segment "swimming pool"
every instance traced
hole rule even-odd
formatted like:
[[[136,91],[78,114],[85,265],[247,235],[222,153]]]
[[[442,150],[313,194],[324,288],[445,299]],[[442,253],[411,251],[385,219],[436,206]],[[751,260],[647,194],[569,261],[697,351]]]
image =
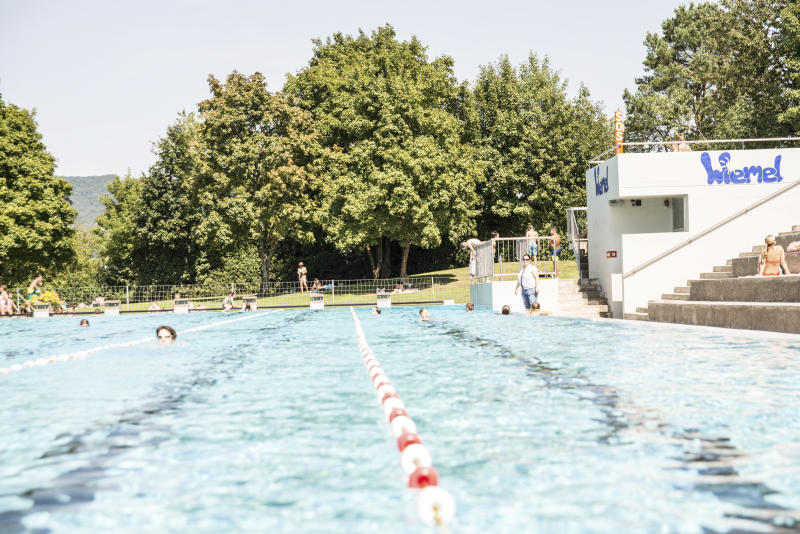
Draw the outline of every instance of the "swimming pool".
[[[161,347],[149,343],[100,351],[85,359],[42,366],[0,376],[0,532],[430,532],[416,518],[413,495],[399,466],[397,449],[355,341],[353,320],[347,308],[226,314],[96,317],[88,329],[75,328],[78,318],[0,321],[1,368],[28,360],[153,335],[155,327],[166,322],[180,330],[211,325],[208,329],[179,335],[177,345]],[[457,508],[452,532],[713,532],[800,529],[800,337],[651,324],[544,317],[502,317],[483,311],[466,315],[460,307],[435,307],[430,324],[418,322],[417,309],[394,307],[374,317],[365,308],[356,311],[368,341],[406,405]],[[231,317],[246,320],[212,326]]]

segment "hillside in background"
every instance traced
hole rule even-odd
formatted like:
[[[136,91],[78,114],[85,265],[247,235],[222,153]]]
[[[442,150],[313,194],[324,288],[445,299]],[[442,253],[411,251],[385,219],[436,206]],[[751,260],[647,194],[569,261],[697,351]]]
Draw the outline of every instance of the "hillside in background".
[[[95,224],[95,218],[103,212],[103,206],[99,200],[100,196],[108,194],[107,188],[107,184],[111,182],[115,175],[109,174],[110,175],[92,176],[64,176],[63,178],[73,186],[73,192],[71,196],[72,206],[78,212],[76,224],[88,228],[92,228]]]

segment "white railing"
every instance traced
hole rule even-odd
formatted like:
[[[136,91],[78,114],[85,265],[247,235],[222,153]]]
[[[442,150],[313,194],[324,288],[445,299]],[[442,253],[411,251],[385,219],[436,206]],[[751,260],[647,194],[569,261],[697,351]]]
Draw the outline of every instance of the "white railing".
[[[552,253],[550,236],[540,236],[538,237],[524,237],[494,238],[482,243],[475,248],[475,255],[477,263],[474,281],[478,283],[507,280],[516,278],[522,268],[522,256],[529,253],[537,268],[541,277],[555,277],[555,263]]]
[[[780,137],[778,138],[755,138],[733,139],[707,140],[671,141],[654,141],[632,142],[626,142],[620,143],[596,156],[589,161],[590,164],[599,164],[603,162],[602,158],[608,154],[615,153],[618,146],[638,146],[673,147],[679,144],[702,144],[706,145],[719,144],[741,143],[744,150],[744,143],[784,142],[791,142],[800,141],[800,137]]]
[[[587,207],[572,207],[567,209],[567,240],[571,249],[574,253],[578,274],[578,278],[581,278],[582,268],[588,272],[588,250],[587,227]],[[582,264],[586,261],[586,265]]]

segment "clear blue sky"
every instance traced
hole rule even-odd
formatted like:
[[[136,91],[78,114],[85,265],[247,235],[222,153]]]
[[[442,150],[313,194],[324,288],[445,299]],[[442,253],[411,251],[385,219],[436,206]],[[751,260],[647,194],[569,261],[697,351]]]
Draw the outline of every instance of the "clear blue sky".
[[[0,92],[6,102],[37,111],[37,120],[48,149],[57,159],[57,173],[61,175],[139,174],[153,162],[152,145],[175,120],[179,110],[194,110],[197,103],[208,96],[206,79],[209,73],[223,79],[233,68],[245,73],[263,72],[272,90],[282,88],[286,73],[299,71],[311,58],[312,38],[324,38],[336,32],[355,34],[359,28],[369,32],[388,21],[403,40],[415,34],[429,49],[430,58],[445,54],[454,58],[457,78],[474,81],[480,66],[494,61],[505,53],[515,65],[524,61],[530,51],[551,57],[551,65],[570,81],[571,94],[584,81],[595,100],[603,101],[609,115],[622,104],[621,94],[641,73],[645,50],[642,43],[647,31],[659,31],[661,23],[684,0],[623,0],[612,3],[594,0],[528,1],[338,1],[272,2],[265,0],[153,0],[127,1],[0,0]]]

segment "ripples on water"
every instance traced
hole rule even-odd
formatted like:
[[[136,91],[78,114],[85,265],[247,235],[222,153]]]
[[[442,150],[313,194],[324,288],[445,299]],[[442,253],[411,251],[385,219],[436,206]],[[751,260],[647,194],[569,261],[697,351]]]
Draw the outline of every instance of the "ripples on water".
[[[800,488],[800,344],[796,338],[719,330],[544,317],[506,317],[437,306],[429,323],[419,323],[415,309],[393,308],[376,317],[359,310],[366,336],[415,421],[441,475],[441,484],[455,496],[458,510],[452,532],[799,532]],[[415,521],[412,493],[406,490],[395,447],[357,349],[349,310],[280,311],[182,336],[174,347],[140,346],[98,352],[89,358],[0,376],[0,532],[236,532],[428,532]],[[71,319],[1,321],[0,365],[141,337],[166,320],[165,316],[95,318],[90,329],[75,329]],[[239,316],[208,313],[167,318],[179,330]]]

